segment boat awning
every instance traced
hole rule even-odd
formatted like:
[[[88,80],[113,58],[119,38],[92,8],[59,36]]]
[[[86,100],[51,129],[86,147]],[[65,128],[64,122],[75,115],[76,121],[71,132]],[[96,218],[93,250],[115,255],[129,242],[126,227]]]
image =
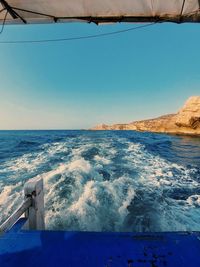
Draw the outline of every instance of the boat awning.
[[[57,1],[49,0],[0,0],[0,23],[12,24],[27,23],[31,24],[36,23],[75,22],[73,21],[82,22],[106,23],[109,22],[176,22],[180,23],[187,22],[200,22],[200,0],[123,0],[55,0]]]

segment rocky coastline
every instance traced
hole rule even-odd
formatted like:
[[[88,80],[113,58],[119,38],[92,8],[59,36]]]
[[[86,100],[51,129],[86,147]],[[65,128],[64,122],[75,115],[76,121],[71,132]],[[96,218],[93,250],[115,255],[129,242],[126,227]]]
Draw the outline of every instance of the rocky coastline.
[[[191,96],[186,102],[182,108],[175,114],[170,114],[162,116],[152,119],[136,121],[130,123],[109,125],[103,124],[95,126],[90,130],[127,130],[144,131],[162,133],[181,134],[196,135],[200,135],[200,96]]]

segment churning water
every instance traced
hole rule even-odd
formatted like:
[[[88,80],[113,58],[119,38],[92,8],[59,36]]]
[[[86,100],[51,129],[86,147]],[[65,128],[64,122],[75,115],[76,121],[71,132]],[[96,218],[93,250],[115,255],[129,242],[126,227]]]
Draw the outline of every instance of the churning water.
[[[175,136],[129,131],[101,131],[97,132],[87,131],[0,131],[0,223],[7,218],[23,199],[22,189],[25,182],[29,179],[38,175],[44,178],[45,192],[45,217],[47,229],[56,229],[92,231],[166,231],[189,230],[200,230],[200,138]]]

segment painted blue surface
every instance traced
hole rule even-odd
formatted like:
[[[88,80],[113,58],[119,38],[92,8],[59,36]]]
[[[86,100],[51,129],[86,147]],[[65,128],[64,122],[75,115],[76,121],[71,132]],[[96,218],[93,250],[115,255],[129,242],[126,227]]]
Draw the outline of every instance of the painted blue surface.
[[[154,233],[117,233],[83,232],[49,231],[20,231],[19,229],[24,221],[19,221],[11,231],[0,237],[0,267],[46,266],[50,267],[59,266],[90,266],[94,267],[99,266],[110,267],[114,266],[141,267],[161,267],[170,266],[179,267],[183,266],[200,267],[200,232]]]

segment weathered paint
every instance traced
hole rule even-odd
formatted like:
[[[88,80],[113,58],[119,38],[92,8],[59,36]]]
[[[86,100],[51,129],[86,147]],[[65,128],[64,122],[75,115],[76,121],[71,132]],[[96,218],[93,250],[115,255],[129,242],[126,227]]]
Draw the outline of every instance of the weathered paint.
[[[45,217],[44,212],[44,198],[43,183],[43,179],[40,177],[34,177],[27,182],[25,183],[24,190],[25,199],[29,198],[30,196],[32,200],[32,204],[28,209],[26,213],[27,221],[27,222],[25,226],[25,229],[32,230],[43,230],[45,229],[45,225],[44,218]]]
[[[166,233],[110,233],[80,232],[52,231],[25,231],[19,230],[23,222],[21,219],[11,231],[0,237],[0,265],[1,267],[46,266],[50,267],[61,266],[68,266],[117,267],[121,266],[134,267],[163,267],[167,266],[182,267],[200,267],[200,232]]]
[[[3,232],[4,232],[10,229],[16,222],[24,213],[25,212],[28,210],[31,205],[32,201],[31,197],[27,197],[20,207],[1,225],[0,226],[0,233]]]
[[[1,226],[0,224],[0,233],[8,231],[23,214],[25,213],[25,217],[27,218],[26,223],[24,226],[24,229],[29,230],[43,230],[45,229],[44,212],[44,198],[43,183],[43,179],[39,177],[35,177],[26,182],[24,188],[24,201],[18,209],[12,214],[10,216]]]

